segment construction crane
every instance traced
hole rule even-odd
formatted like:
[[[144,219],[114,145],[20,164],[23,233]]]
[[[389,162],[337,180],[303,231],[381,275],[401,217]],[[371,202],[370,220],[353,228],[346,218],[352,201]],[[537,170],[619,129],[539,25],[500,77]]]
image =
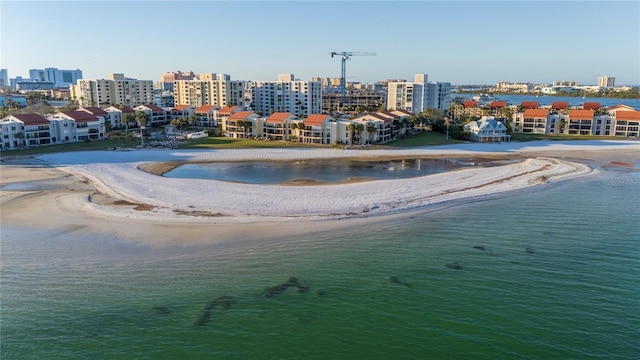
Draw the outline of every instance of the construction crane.
[[[353,56],[374,56],[377,54],[374,52],[330,52],[330,55],[333,59],[334,55],[336,56],[341,56],[341,81],[340,85],[341,97],[341,106],[343,106],[345,102],[346,96],[346,61],[350,59]]]

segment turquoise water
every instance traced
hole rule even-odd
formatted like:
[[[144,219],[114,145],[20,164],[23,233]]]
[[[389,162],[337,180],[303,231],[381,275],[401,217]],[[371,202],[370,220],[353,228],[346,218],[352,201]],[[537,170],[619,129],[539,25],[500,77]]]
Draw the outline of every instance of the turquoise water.
[[[2,234],[1,297],[1,354],[3,359],[359,359],[486,359],[509,358],[544,359],[640,359],[640,236],[638,195],[639,173],[612,172],[604,176],[574,180],[549,187],[429,212],[408,214],[404,220],[373,224],[365,227],[317,234],[302,239],[250,246],[206,245],[189,247],[157,248],[119,241],[107,235],[84,239],[60,232],[49,238],[34,230],[4,229]],[[309,289],[300,293],[295,286],[266,297],[265,290],[286,282],[292,276]],[[230,299],[226,310],[220,298]],[[462,269],[447,268],[456,262]]]

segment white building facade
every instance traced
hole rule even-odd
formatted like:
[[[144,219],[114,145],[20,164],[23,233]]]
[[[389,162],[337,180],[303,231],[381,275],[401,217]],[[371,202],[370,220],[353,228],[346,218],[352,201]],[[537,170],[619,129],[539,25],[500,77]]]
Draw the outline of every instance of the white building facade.
[[[389,82],[387,92],[387,110],[404,110],[416,114],[428,108],[428,74],[416,74],[413,82],[406,82],[402,81],[396,82]]]
[[[301,117],[322,113],[322,85],[320,81],[302,81],[294,78],[294,74],[280,74],[277,81],[256,81],[251,84],[251,108],[257,113],[266,116],[276,112],[288,112]]]

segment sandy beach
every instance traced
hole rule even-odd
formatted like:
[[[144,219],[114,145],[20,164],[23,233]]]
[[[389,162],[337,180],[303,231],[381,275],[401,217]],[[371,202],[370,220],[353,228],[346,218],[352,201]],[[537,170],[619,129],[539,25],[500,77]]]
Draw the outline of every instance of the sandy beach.
[[[249,241],[259,241],[322,231],[330,227],[356,226],[374,221],[391,221],[413,211],[427,211],[452,204],[520,191],[586,176],[594,176],[609,167],[639,172],[640,143],[636,141],[615,141],[541,142],[528,143],[470,144],[390,150],[278,149],[245,149],[200,151],[176,150],[103,151],[49,154],[31,158],[3,158],[0,170],[1,181],[0,206],[2,227],[44,229],[63,233],[108,234],[123,239],[154,244],[185,244],[243,239]],[[494,167],[464,169],[410,179],[369,181],[326,185],[257,185],[208,180],[166,178],[155,174],[184,162],[320,159],[332,158],[381,159],[404,157],[516,160]]]

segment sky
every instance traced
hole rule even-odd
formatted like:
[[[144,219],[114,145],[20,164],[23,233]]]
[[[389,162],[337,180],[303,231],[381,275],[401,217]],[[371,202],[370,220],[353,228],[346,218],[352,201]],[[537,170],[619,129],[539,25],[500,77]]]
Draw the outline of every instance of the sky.
[[[291,73],[304,81],[314,76],[340,77],[341,61],[339,57],[330,58],[330,52],[374,52],[376,56],[353,56],[347,63],[347,81],[369,83],[391,79],[412,79],[416,73],[427,73],[429,81],[450,82],[454,84],[494,84],[500,81],[542,83],[564,80],[577,82],[581,85],[595,85],[599,76],[614,76],[618,85],[640,85],[640,1],[295,1],[69,1],[0,1],[0,67],[7,69],[9,78],[29,76],[28,70],[48,67],[83,70],[83,78],[108,78],[110,73],[124,73],[127,77],[158,81],[163,73],[170,71],[186,71],[229,74],[234,80],[276,80],[278,74]]]

